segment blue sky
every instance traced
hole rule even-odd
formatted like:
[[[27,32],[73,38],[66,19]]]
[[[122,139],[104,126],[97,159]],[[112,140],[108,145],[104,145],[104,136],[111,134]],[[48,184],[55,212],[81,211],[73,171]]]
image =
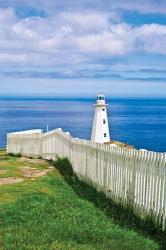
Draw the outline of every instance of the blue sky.
[[[130,0],[76,0],[21,0],[0,0],[0,95],[30,94],[37,95],[94,95],[98,92],[103,92],[107,95],[114,96],[166,96],[166,1],[160,0],[140,0],[136,1]]]

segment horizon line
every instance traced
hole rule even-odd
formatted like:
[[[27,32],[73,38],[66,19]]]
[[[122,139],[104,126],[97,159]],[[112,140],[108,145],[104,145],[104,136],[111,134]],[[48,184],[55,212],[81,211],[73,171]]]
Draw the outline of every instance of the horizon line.
[[[33,94],[0,94],[0,99],[20,99],[26,98],[29,99],[64,99],[76,99],[80,98],[87,99],[94,99],[96,96],[97,98],[97,93],[93,95],[77,94],[73,95],[67,94],[56,95],[50,94],[41,95]],[[162,95],[151,96],[145,95],[136,96],[132,95],[128,96],[116,95],[106,95],[105,93],[106,99],[112,98],[115,99],[120,99],[118,98],[125,99],[161,99],[166,99],[166,96]]]

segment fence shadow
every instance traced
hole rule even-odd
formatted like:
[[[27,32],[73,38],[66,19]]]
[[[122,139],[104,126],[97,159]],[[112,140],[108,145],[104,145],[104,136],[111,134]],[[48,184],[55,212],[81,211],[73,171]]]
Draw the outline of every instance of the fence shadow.
[[[107,216],[113,219],[115,223],[123,227],[136,230],[137,231],[144,234],[158,242],[161,250],[166,250],[166,232],[162,232],[160,229],[156,229],[150,217],[150,216],[143,220],[134,214],[133,210],[129,207],[124,208],[120,205],[116,204],[102,192],[98,192],[93,186],[86,183],[80,180],[74,172],[71,164],[67,158],[59,158],[55,161],[49,160],[49,162],[57,168],[64,177],[65,181],[70,185],[80,198],[85,199],[95,204],[95,206],[102,210],[105,214]]]

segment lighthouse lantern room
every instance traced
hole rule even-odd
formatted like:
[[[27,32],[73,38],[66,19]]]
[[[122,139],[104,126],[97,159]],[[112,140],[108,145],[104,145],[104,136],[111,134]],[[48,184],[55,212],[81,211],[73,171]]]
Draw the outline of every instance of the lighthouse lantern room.
[[[98,94],[97,99],[95,106],[95,113],[93,123],[92,132],[91,141],[101,143],[109,142],[110,140],[109,129],[107,113],[107,105],[105,102],[105,96],[102,94]]]

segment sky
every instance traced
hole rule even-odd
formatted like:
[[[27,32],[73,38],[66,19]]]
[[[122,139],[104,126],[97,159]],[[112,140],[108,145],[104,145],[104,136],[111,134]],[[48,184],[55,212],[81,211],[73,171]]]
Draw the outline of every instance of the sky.
[[[166,97],[166,0],[160,0],[87,0],[0,0],[0,95],[36,95],[40,96],[47,95],[55,96],[66,95],[73,96],[71,95],[93,96],[100,92],[110,96],[116,96],[133,97],[137,96],[152,97]]]

